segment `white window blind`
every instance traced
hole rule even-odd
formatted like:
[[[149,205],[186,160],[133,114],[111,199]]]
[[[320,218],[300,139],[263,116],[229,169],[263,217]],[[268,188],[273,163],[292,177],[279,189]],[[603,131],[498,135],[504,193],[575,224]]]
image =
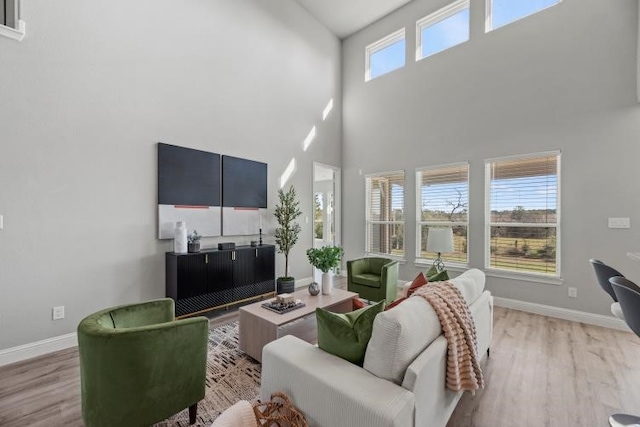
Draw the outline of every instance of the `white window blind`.
[[[534,155],[487,160],[486,165],[486,227],[487,245],[485,251],[485,267],[494,269],[514,271],[525,273],[560,277],[560,152],[551,152]]]
[[[366,252],[371,253],[404,257],[404,224],[405,218],[404,211],[405,177],[404,171],[397,171],[371,175],[366,176]]]
[[[429,168],[424,168],[416,170],[417,242],[416,260],[434,260],[438,254],[427,251],[428,233],[430,227],[452,227],[454,236],[454,253],[442,253],[442,258],[446,261],[463,264],[468,264],[467,248],[468,244],[468,199],[469,193],[468,182],[469,166],[467,162]]]

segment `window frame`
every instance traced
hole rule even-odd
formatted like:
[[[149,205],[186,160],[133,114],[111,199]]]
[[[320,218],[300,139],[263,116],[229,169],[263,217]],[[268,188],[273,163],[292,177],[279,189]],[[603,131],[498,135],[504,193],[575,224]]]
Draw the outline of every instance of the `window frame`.
[[[416,23],[416,43],[415,58],[416,62],[452,48],[470,40],[471,35],[469,30],[469,37],[466,41],[453,45],[431,55],[422,57],[422,30],[426,27],[432,26],[466,9],[470,9],[470,0],[458,0],[420,19]]]
[[[367,82],[405,67],[406,65],[406,34],[405,27],[404,27],[370,44],[365,47],[365,82]],[[402,66],[388,72],[371,78],[371,56],[376,53],[402,40],[405,40],[405,60]]]
[[[559,0],[554,4],[543,8],[518,18],[513,21],[507,23],[495,28],[493,26],[493,0],[485,0],[485,34],[490,32],[507,26],[514,23],[543,11],[559,5],[564,0]]]
[[[391,171],[375,173],[365,175],[365,254],[368,255],[382,256],[401,261],[404,261],[407,253],[406,248],[406,170],[394,170],[396,171]],[[371,209],[371,203],[369,187],[369,180],[373,178],[396,175],[402,173],[403,177],[403,221],[373,221],[370,219]],[[376,224],[383,224],[394,225],[399,224],[403,226],[402,238],[403,242],[402,255],[397,255],[373,251],[371,250],[370,233],[370,225],[375,223]]]
[[[462,263],[449,260],[445,257],[447,267],[452,267],[465,268],[469,266],[469,226],[470,210],[467,206],[467,217],[466,222],[458,221],[422,221],[422,172],[443,169],[452,168],[460,166],[466,166],[467,205],[469,204],[470,188],[470,162],[467,161],[441,165],[417,168],[415,173],[416,181],[416,234],[415,257],[415,263],[422,265],[431,265],[435,259],[422,258],[422,225],[431,226],[440,226],[444,225],[459,226],[465,226],[467,231],[467,258],[466,263]]]
[[[562,284],[561,250],[562,246],[561,219],[561,150],[552,150],[552,151],[540,152],[522,155],[505,156],[485,160],[485,231],[484,264],[485,271],[489,275],[519,279],[523,278],[550,284]],[[499,223],[491,221],[491,165],[496,162],[515,160],[523,160],[535,158],[551,157],[556,156],[556,223]],[[556,228],[556,243],[555,274],[538,273],[531,271],[491,267],[491,226]]]
[[[20,41],[24,38],[26,31],[25,26],[26,28],[25,22],[19,19],[20,13],[20,5],[19,0],[1,0],[0,7],[1,11],[0,16],[0,36],[8,37],[15,40]]]

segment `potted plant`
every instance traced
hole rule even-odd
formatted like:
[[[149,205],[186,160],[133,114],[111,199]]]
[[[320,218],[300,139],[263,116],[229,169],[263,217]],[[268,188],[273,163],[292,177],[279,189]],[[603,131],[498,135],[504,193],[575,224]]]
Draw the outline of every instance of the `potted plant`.
[[[285,275],[277,278],[277,294],[293,292],[295,288],[295,279],[289,275],[289,253],[291,249],[297,242],[301,228],[299,224],[295,221],[302,213],[299,208],[299,202],[297,198],[295,189],[292,185],[286,192],[281,189],[278,191],[279,203],[276,207],[274,212],[278,225],[275,231],[275,242],[279,253],[285,254]]]
[[[194,229],[193,233],[188,235],[187,239],[188,241],[188,252],[191,253],[195,253],[200,252],[200,240],[202,236],[197,233],[197,230]]]
[[[343,249],[339,246],[325,246],[321,248],[309,248],[306,253],[309,261],[315,268],[319,269],[323,272],[322,281],[322,293],[326,295],[330,294],[333,287],[333,270],[340,266],[340,262],[343,254]]]

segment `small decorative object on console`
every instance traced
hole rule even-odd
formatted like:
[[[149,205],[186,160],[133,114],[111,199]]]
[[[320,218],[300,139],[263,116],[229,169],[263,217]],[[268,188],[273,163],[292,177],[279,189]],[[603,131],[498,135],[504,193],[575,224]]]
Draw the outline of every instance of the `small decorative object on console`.
[[[308,290],[310,294],[310,295],[315,296],[319,294],[320,290],[318,283],[314,281],[309,285]]]
[[[177,221],[174,232],[174,253],[187,253],[187,232],[186,223],[183,221]]]
[[[200,243],[201,235],[198,234],[197,230],[194,229],[193,233],[188,235],[187,240],[188,238],[188,252],[191,253],[196,253],[200,252]]]
[[[235,243],[233,242],[221,242],[223,243],[218,243],[218,250],[231,250],[235,249]]]

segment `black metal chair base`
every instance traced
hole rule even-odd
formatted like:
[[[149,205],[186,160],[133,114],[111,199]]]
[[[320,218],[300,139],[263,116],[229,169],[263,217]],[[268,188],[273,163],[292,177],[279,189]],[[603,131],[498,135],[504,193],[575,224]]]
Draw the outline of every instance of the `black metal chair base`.
[[[640,427],[640,417],[627,414],[614,414],[609,417],[609,423],[611,427]]]

